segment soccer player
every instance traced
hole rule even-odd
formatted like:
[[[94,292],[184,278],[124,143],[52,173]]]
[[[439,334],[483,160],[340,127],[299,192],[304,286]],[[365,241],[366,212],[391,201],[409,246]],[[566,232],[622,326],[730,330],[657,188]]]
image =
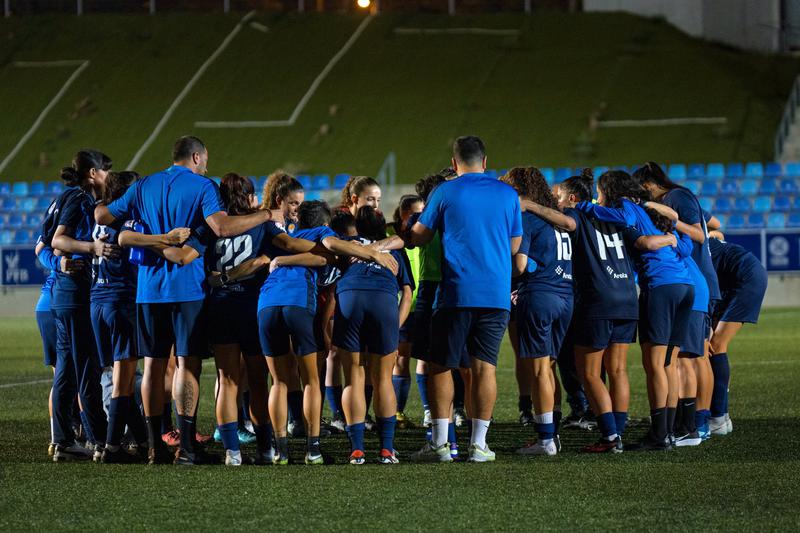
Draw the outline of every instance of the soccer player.
[[[648,398],[651,411],[651,427],[648,433],[634,448],[645,450],[667,450],[671,448],[668,432],[674,421],[668,420],[668,399],[674,398],[673,406],[677,406],[678,392],[674,360],[678,349],[684,342],[694,295],[693,281],[684,262],[671,246],[644,251],[632,250],[641,291],[639,303],[639,338],[647,381]],[[636,229],[636,237],[652,235],[661,236],[673,233],[673,224],[671,220],[649,208],[647,212],[633,201],[641,203],[648,201],[651,197],[636,180],[623,171],[608,171],[601,176],[598,183],[598,203],[581,202],[576,205],[576,209],[598,220]]]
[[[711,412],[710,429],[713,435],[726,435],[732,432],[733,427],[728,410],[728,393],[730,376],[727,353],[730,343],[745,323],[756,324],[767,287],[768,279],[766,270],[757,257],[739,245],[727,242],[722,239],[710,238],[709,243],[713,264],[719,280],[722,299],[713,310],[714,334],[711,339],[712,363],[716,363],[714,378],[714,391],[711,404]]]
[[[571,320],[573,307],[572,248],[569,234],[533,213],[525,212],[522,216],[523,235],[519,250],[513,259],[513,273],[521,278],[517,306],[517,323],[521,372],[529,377],[532,399],[535,410],[534,425],[538,440],[516,451],[522,455],[556,455],[554,410],[556,391],[553,367]],[[555,211],[557,204],[541,172],[534,167],[514,167],[501,179],[515,188],[519,197]]]
[[[176,385],[174,392],[181,434],[180,448],[174,458],[176,464],[189,465],[213,462],[217,459],[207,454],[195,440],[201,359],[208,355],[208,348],[204,304],[205,295],[204,284],[205,275],[202,260],[177,267],[162,257],[149,257],[138,269],[137,296],[137,317],[139,337],[139,355],[145,357],[142,396],[148,431],[149,463],[154,464],[173,462],[169,452],[161,439],[161,420],[164,403],[164,377],[168,358],[173,344],[178,358]],[[208,161],[208,151],[200,139],[187,135],[177,140],[173,149],[173,166],[136,181],[123,196],[107,206],[100,205],[94,210],[97,224],[110,225],[117,219],[128,220],[136,217],[151,234],[165,234],[176,227],[187,227],[195,231],[205,224],[219,237],[235,236],[269,220],[271,215],[270,211],[259,211],[243,216],[229,216],[224,210],[216,184],[205,177]]]
[[[364,385],[365,366],[372,375],[372,382],[375,388],[374,406],[381,443],[378,459],[381,464],[395,464],[399,462],[394,450],[397,404],[392,375],[399,344],[399,327],[409,315],[414,283],[401,252],[391,252],[399,267],[396,273],[374,262],[356,261],[344,266],[342,276],[336,287],[337,303],[332,342],[336,347],[345,372],[343,403],[351,445],[350,464],[365,464],[364,436],[366,408]],[[356,217],[357,240],[366,245],[386,238],[386,223],[384,217],[372,206],[367,205],[358,209]],[[402,293],[398,307],[397,294]],[[369,359],[369,364],[363,365],[365,359]]]
[[[100,386],[100,367],[93,341],[89,302],[91,279],[87,260],[94,257],[112,258],[119,256],[119,248],[101,240],[93,240],[91,234],[93,224],[91,216],[96,200],[100,195],[112,163],[108,156],[96,150],[81,150],[76,154],[71,167],[62,168],[61,177],[68,187],[51,207],[43,223],[44,244],[64,255],[83,260],[85,267],[81,272],[56,272],[51,308],[58,324],[57,329],[59,333],[56,368],[53,388],[54,430],[55,449],[53,459],[59,461],[86,457],[85,453],[74,446],[74,435],[71,425],[71,414],[76,391],[79,396],[87,439],[93,447],[93,458],[100,461],[107,430],[107,421],[102,405],[102,394]]]
[[[447,439],[453,400],[453,380],[449,369],[462,367],[465,344],[469,354],[473,380],[470,386],[472,426],[469,460],[476,462],[495,461],[495,455],[485,442],[496,398],[496,367],[499,350],[509,318],[511,283],[511,259],[518,250],[522,234],[520,207],[517,195],[513,188],[486,175],[486,156],[484,144],[477,136],[458,137],[453,146],[453,162],[458,178],[439,185],[431,195],[423,213],[411,229],[408,238],[410,246],[430,242],[436,232],[440,232],[443,248],[441,293],[434,318],[434,327],[438,333],[433,339],[429,364],[428,388],[433,420],[431,441],[412,456],[412,460],[452,462]],[[477,199],[493,208],[482,210],[473,208]]]

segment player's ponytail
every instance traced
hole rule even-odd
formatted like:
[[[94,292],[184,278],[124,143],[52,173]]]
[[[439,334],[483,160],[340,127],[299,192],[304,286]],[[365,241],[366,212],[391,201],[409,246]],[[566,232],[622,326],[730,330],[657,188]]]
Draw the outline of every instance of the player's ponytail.
[[[220,186],[220,192],[224,204],[229,215],[244,215],[252,213],[255,210],[252,202],[255,195],[255,188],[251,180],[236,173],[226,173],[222,179]]]
[[[279,188],[295,179],[293,176],[285,172],[278,170],[269,176],[264,185],[262,199],[261,209],[273,210],[278,208],[277,201]]]
[[[85,149],[76,153],[70,167],[62,167],[60,177],[68,187],[83,186],[87,183],[90,177],[90,171],[93,169],[107,171],[112,168],[112,161],[109,156],[97,150],[89,149]]]
[[[583,201],[591,201],[593,196],[594,178],[593,173],[591,168],[583,168],[579,175],[568,178],[559,185],[560,189],[564,191],[569,195],[574,195],[578,202]]]
[[[386,238],[386,221],[382,213],[378,210],[371,206],[363,206],[357,210],[355,219],[356,229],[359,236],[374,241],[378,241]]]

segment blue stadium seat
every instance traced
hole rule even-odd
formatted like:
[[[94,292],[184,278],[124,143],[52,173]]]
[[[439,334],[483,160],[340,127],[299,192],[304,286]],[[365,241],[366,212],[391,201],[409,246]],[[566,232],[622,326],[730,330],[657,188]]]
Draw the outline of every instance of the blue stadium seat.
[[[313,188],[317,190],[326,190],[330,188],[331,183],[329,175],[325,174],[319,174],[314,176],[313,181]]]
[[[334,189],[343,189],[349,179],[350,175],[339,173],[334,178]]]
[[[706,170],[705,178],[709,180],[717,181],[722,180],[725,176],[725,166],[721,163],[711,163],[707,165]]]
[[[0,198],[8,196],[12,195],[11,194],[11,184],[7,182],[0,182]]]
[[[726,174],[727,178],[732,179],[741,179],[744,175],[744,166],[740,163],[729,163],[726,168]]]
[[[748,162],[745,167],[744,175],[748,178],[760,179],[764,174],[764,168],[761,162]]]
[[[763,228],[766,224],[765,215],[762,213],[750,213],[747,217],[745,225],[747,228],[752,229]]]
[[[772,200],[770,196],[759,196],[755,198],[753,205],[753,211],[757,213],[766,213],[771,210],[772,204]]]
[[[784,169],[783,176],[788,177],[800,177],[800,162],[790,162],[785,165]]]
[[[800,196],[796,196],[794,199],[793,206],[793,210],[797,210],[800,211]]]
[[[723,229],[726,228],[727,223],[728,219],[728,215],[722,214],[716,214],[715,217],[719,220],[721,225]]]
[[[497,179],[499,177],[499,173],[497,170],[491,169],[487,169],[485,172],[487,176],[488,176],[493,179]]]
[[[555,173],[554,169],[549,167],[544,167],[546,168],[541,168],[540,170],[546,181],[549,185],[553,185],[554,183]]]
[[[12,184],[12,188],[11,192],[13,196],[22,197],[28,196],[29,192],[29,184],[26,182],[15,182]]]
[[[694,163],[696,164],[690,164],[688,168],[688,178],[693,179],[701,180],[705,178],[706,174],[706,169],[704,164]]]
[[[696,196],[700,195],[701,189],[701,182],[694,180],[687,180],[682,184],[687,188]]]
[[[739,188],[740,193],[744,195],[751,196],[757,194],[759,186],[759,182],[755,179],[750,178],[742,181]]]
[[[706,181],[702,183],[701,192],[700,194],[704,196],[716,196],[718,192],[718,183],[715,181]]]
[[[738,190],[738,181],[731,179],[724,179],[720,184],[720,194],[731,195],[737,194]]]
[[[19,203],[18,201],[17,209],[22,212],[29,213],[36,211],[36,199],[31,197],[27,197],[25,198],[20,198]]]
[[[788,194],[793,194],[798,193],[798,187],[795,179],[789,178],[785,178],[780,181],[779,190],[780,192]]]
[[[793,212],[788,215],[786,222],[786,227],[795,228],[800,227],[800,212]]]
[[[684,181],[687,177],[687,170],[685,165],[681,164],[673,164],[668,166],[668,176],[671,180],[676,181]]]
[[[729,229],[743,229],[745,226],[745,219],[743,215],[739,214],[733,214],[728,218],[726,227]]]
[[[64,186],[63,182],[59,181],[52,181],[47,183],[47,193],[54,195],[60,194],[64,191]]]
[[[740,197],[736,197],[734,203],[734,212],[741,213],[746,213],[752,211],[752,203],[750,198]]]
[[[30,184],[29,194],[32,196],[39,196],[44,195],[46,190],[44,182],[37,181]]]
[[[718,197],[715,202],[714,213],[730,213],[733,209],[733,204],[730,198],[726,197]]]
[[[779,196],[774,197],[773,206],[773,211],[784,212],[788,212],[791,208],[791,199],[787,196]]]
[[[595,166],[593,169],[593,176],[598,177],[609,170],[610,168],[607,166]]]
[[[632,174],[635,169],[635,165],[634,167],[629,167],[625,165],[618,165],[613,167],[614,170],[622,171],[627,173]]]
[[[767,220],[767,228],[774,229],[781,229],[785,227],[786,223],[786,217],[784,213],[769,213]]]
[[[53,200],[53,198],[49,196],[40,196],[36,202],[36,211],[44,211],[49,208],[50,204]]]
[[[713,210],[713,203],[714,203],[712,198],[702,196],[698,198],[698,200],[702,209],[708,212],[712,212]]]
[[[312,190],[305,192],[305,200],[308,201],[318,200],[322,200],[322,196],[320,191]]]
[[[761,183],[759,189],[759,193],[764,194],[773,194],[777,192],[778,188],[778,183],[776,179],[768,178],[770,179],[764,179]]]
[[[16,209],[17,205],[16,199],[9,197],[4,197],[0,205],[0,209],[5,212],[12,211]]]
[[[308,190],[312,188],[312,179],[310,175],[302,174],[301,175],[297,175],[296,178],[300,183],[303,187],[304,189]]]
[[[10,230],[0,230],[0,245],[5,244],[12,244],[14,237],[14,232]]]
[[[11,229],[21,229],[26,223],[26,218],[24,214],[18,213],[14,213],[10,215],[10,216],[6,224],[5,223],[6,228]]]
[[[555,182],[560,183],[572,176],[573,172],[571,168],[563,167],[556,169],[555,174]]]
[[[35,241],[31,231],[25,230],[17,230],[15,233],[13,243],[18,245],[27,244],[31,244]]]
[[[777,162],[771,162],[766,164],[764,172],[764,177],[771,178],[775,178],[780,177],[783,173],[783,169],[781,164]]]
[[[268,178],[268,176],[258,176],[256,180],[256,193],[260,195],[263,190],[264,187]]]

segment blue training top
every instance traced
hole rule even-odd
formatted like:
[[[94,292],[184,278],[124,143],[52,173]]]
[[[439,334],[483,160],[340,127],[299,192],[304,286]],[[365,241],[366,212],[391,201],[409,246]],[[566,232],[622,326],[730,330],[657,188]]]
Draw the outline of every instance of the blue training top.
[[[99,303],[110,303],[120,301],[135,301],[137,268],[129,262],[127,256],[123,253],[120,258],[110,259],[103,257],[95,257],[92,262],[93,281],[91,291],[91,301]],[[119,232],[112,227],[101,225],[95,225],[93,232],[93,239],[97,240],[103,234],[109,235],[105,242],[118,245]],[[127,221],[121,230],[132,229],[134,221]]]
[[[63,225],[72,229],[71,235],[74,240],[92,242],[91,232],[94,225],[94,215],[95,199],[90,193],[78,188],[71,188],[62,192],[63,204],[57,200],[54,204],[55,208],[53,214],[53,230],[59,226]],[[51,304],[51,309],[71,309],[88,304],[91,281],[90,271],[88,267],[84,272],[72,274],[57,272],[53,288]],[[79,254],[72,254],[73,259],[84,259],[88,266],[90,257]],[[52,242],[52,233],[46,243],[49,247]]]
[[[440,233],[443,248],[441,294],[436,303],[437,307],[510,309],[511,275],[511,238],[523,236],[519,199],[516,192],[511,186],[490,177],[483,173],[470,173],[440,184],[431,194],[418,222],[433,231]]]
[[[639,273],[638,280],[641,288],[653,288],[664,285],[673,284],[682,284],[693,285],[692,279],[686,266],[676,251],[671,247],[664,247],[654,251],[641,251],[633,249],[631,253],[636,267]],[[647,213],[639,206],[626,199],[622,199],[620,208],[605,207],[589,202],[581,202],[576,205],[577,209],[600,220],[627,227],[633,227],[642,235],[665,235],[657,229]]]
[[[51,309],[51,304],[52,288],[54,284],[57,270],[59,270],[60,259],[55,255],[50,247],[45,246],[38,254],[37,259],[42,267],[50,271],[42,286],[39,298],[35,308],[35,312],[49,312]],[[37,246],[42,240],[41,234],[37,239]]]
[[[414,289],[415,285],[411,274],[401,253],[397,251],[390,251],[398,264],[398,272],[396,276],[389,270],[376,263],[354,258],[345,267],[336,287],[336,295],[349,290],[370,290],[390,293],[396,296],[402,287],[407,285]],[[369,244],[374,241],[358,237],[350,237],[345,240],[358,241],[365,245]]]
[[[540,291],[557,293],[571,297],[573,293],[572,266],[572,244],[568,233],[559,230],[535,214],[524,212],[522,217],[523,234],[519,252],[528,256],[526,272],[521,276],[522,282],[519,292],[520,296],[535,293]]]
[[[151,234],[164,234],[175,228],[186,227],[196,230],[203,226],[207,217],[224,210],[218,188],[212,180],[192,172],[188,168],[176,165],[165,170],[138,180],[131,185],[123,196],[110,204],[107,208],[116,219],[139,219]],[[204,266],[202,261],[194,261],[187,265],[180,266],[158,257],[140,266],[138,270],[137,303],[162,303],[204,300]]]
[[[261,287],[258,303],[259,311],[265,307],[286,306],[296,306],[306,308],[313,312],[316,312],[317,281],[318,269],[299,266],[288,266],[278,268],[269,275]],[[325,225],[313,228],[297,230],[293,236],[318,243],[328,237],[336,237],[335,232]],[[271,245],[267,247],[269,257],[291,255]]]

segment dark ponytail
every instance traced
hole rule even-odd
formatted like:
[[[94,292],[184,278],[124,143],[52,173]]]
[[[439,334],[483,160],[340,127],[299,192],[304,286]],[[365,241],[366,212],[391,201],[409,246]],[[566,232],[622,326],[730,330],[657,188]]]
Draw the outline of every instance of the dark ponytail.
[[[355,222],[358,235],[369,240],[378,241],[386,238],[386,222],[382,213],[378,210],[371,206],[363,206],[356,212]]]
[[[594,182],[593,171],[589,168],[582,168],[580,175],[570,177],[564,181],[559,185],[560,189],[565,191],[568,194],[574,195],[580,201],[591,201],[593,197],[593,192]]]
[[[77,152],[72,161],[72,166],[62,168],[60,177],[68,187],[83,186],[88,180],[91,169],[95,169],[107,171],[112,168],[112,161],[109,156],[97,150],[91,149],[87,149]]]
[[[244,215],[252,213],[255,209],[251,206],[251,198],[255,193],[255,189],[251,180],[236,173],[226,173],[222,179],[220,187],[220,191],[223,202],[229,215]]]

